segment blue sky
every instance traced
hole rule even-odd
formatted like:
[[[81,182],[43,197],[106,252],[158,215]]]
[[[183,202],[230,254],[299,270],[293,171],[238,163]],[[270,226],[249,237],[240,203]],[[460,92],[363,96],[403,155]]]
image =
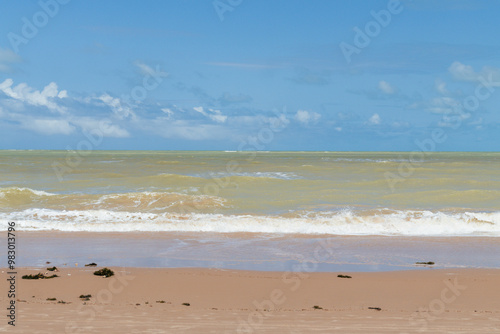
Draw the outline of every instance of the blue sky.
[[[256,0],[99,1],[55,0],[4,2],[0,24],[0,149],[74,149],[229,150],[248,149],[277,150],[326,150],[411,151],[420,149],[417,143],[433,139],[432,134],[437,128],[445,139],[435,143],[435,150],[497,151],[500,140],[500,57],[499,22],[500,5],[499,1],[431,0],[410,1]]]

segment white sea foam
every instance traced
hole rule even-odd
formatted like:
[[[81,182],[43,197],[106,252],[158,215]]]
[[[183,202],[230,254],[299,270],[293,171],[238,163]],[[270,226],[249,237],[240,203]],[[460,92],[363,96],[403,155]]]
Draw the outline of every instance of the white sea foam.
[[[224,172],[212,172],[210,173],[193,175],[193,176],[207,178],[220,178],[236,176],[247,177],[265,178],[269,178],[287,180],[299,179],[303,177],[301,177],[295,173],[291,172],[240,172],[238,173],[234,172],[230,173]]]
[[[324,157],[320,159],[323,161],[334,162],[359,162],[363,163],[365,162],[369,163],[371,162],[376,163],[380,163],[401,162],[406,162],[409,160],[407,159],[398,158],[384,159],[362,158],[348,158],[328,157]]]
[[[94,209],[105,209],[136,210],[140,208],[147,209],[151,211],[161,211],[176,207],[182,206],[188,203],[196,203],[196,205],[199,209],[206,208],[215,208],[224,207],[227,201],[224,199],[219,197],[206,195],[193,195],[177,193],[151,192],[145,192],[133,193],[111,194],[103,195],[94,202],[90,203]]]
[[[39,190],[37,190],[21,187],[23,188],[15,187],[10,187],[8,188],[1,188],[0,191],[0,198],[4,197],[9,194],[20,194],[24,193],[26,194],[30,194],[30,193],[37,196],[53,196],[57,194],[55,194]]]
[[[487,236],[500,237],[500,212],[464,212],[454,213],[423,211],[402,211],[392,210],[381,213],[363,214],[348,210],[335,212],[325,212],[294,217],[245,215],[153,213],[121,212],[104,210],[68,211],[41,209],[28,209],[23,211],[8,214],[0,212],[0,228],[6,228],[8,221],[16,221],[18,230],[49,230],[72,231],[116,232],[149,231],[212,232],[229,233],[245,232],[252,233],[301,234],[362,235],[444,236]]]

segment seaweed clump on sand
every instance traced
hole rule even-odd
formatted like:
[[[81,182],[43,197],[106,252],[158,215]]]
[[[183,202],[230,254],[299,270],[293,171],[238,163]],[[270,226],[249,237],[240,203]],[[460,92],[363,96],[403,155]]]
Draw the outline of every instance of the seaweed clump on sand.
[[[57,269],[58,268],[54,266],[50,268],[47,268],[48,271],[60,271]]]
[[[314,305],[313,308],[316,309],[323,309],[323,308],[317,305]]]
[[[352,276],[346,275],[339,275],[336,277],[343,278],[352,278]]]
[[[50,276],[45,276],[44,274],[40,273],[39,273],[35,275],[24,275],[23,274],[22,279],[48,279],[52,278],[59,277],[59,276],[55,274]]]
[[[83,294],[79,296],[79,298],[85,301],[89,301],[92,296],[90,295],[92,294],[83,295]]]
[[[86,267],[94,267],[98,265],[95,263],[88,263],[90,264],[85,264]]]
[[[368,309],[377,310],[377,311],[381,311],[381,308],[379,307],[368,307]]]
[[[433,265],[436,263],[434,262],[430,261],[428,262],[417,262],[414,264],[421,265]]]
[[[98,270],[94,272],[94,275],[99,276],[110,277],[114,275],[114,273],[111,269],[107,268],[103,268],[103,269]]]

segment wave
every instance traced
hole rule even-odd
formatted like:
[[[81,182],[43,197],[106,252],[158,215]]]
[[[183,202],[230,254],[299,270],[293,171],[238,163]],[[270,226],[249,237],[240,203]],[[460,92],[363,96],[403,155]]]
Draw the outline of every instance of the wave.
[[[389,158],[385,159],[365,158],[350,158],[330,157],[322,157],[321,159],[322,161],[333,162],[360,162],[364,163],[366,162],[371,163],[369,162],[378,163],[382,163],[401,162],[408,162],[409,158],[406,159],[402,158]]]
[[[406,210],[393,210],[389,209],[365,211],[342,210],[334,212],[303,212],[284,215],[267,216],[251,215],[232,215],[197,213],[175,214],[176,213],[130,212],[103,210],[72,210],[29,209],[12,213],[0,213],[0,227],[6,228],[8,221],[16,221],[17,229],[28,231],[51,230],[66,231],[107,232],[155,231],[178,232],[250,233],[290,234],[371,235],[430,236],[481,236],[500,237],[500,212],[441,212]]]
[[[93,208],[112,208],[115,210],[128,210],[132,208],[142,211],[161,211],[186,208],[193,207],[199,210],[224,207],[227,201],[224,199],[216,196],[202,195],[191,195],[176,193],[148,192],[133,193],[113,194],[100,196],[98,200],[88,205]]]
[[[257,187],[257,184],[264,185],[272,183],[277,185],[281,185],[290,182],[290,183],[297,182],[301,183],[306,182],[313,182],[316,180],[307,180],[294,173],[288,172],[247,172],[235,173],[237,172],[228,173],[227,172],[208,172],[200,174],[185,175],[177,174],[163,173],[156,175],[147,176],[137,181],[137,186],[144,184],[153,185],[162,188],[169,188],[178,192],[182,189],[186,189],[192,187],[196,187],[202,189],[216,185],[221,189],[230,188],[237,188],[242,185],[249,186],[253,186]]]
[[[208,178],[219,178],[234,177],[238,178],[238,177],[254,179],[272,179],[289,180],[300,179],[302,178],[295,173],[289,172],[242,172],[238,173],[232,172],[234,173],[220,172],[213,172],[215,173],[193,175],[197,177]]]
[[[23,197],[21,196],[34,197],[53,196],[57,194],[55,194],[43,191],[27,188],[11,187],[7,187],[9,188],[4,188],[0,189],[0,198],[5,198],[15,196]]]
[[[75,193],[71,194],[58,194],[27,188],[10,187],[10,188],[0,188],[0,199],[2,204],[3,210],[10,209],[9,211],[13,211],[21,209],[31,209],[38,210],[37,207],[58,210],[64,209],[69,210],[99,210],[134,211],[143,212],[182,211],[191,208],[198,210],[211,210],[226,207],[227,200],[216,196],[191,194],[172,192],[148,192],[150,191],[128,193],[96,194]],[[197,188],[188,188],[187,190],[195,191]]]

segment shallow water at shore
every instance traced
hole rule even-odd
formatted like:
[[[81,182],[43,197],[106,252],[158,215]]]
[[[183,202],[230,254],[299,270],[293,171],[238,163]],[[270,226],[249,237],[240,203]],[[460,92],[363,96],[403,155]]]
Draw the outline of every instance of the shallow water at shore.
[[[387,237],[375,236],[338,236],[306,237],[298,235],[294,238],[273,235],[247,234],[222,235],[218,233],[151,233],[147,232],[133,233],[23,232],[19,232],[17,240],[19,266],[46,266],[46,260],[57,266],[65,265],[69,267],[95,262],[101,265],[132,267],[154,267],[165,268],[188,267],[235,269],[271,271],[376,271],[445,268],[500,268],[499,252],[500,248],[496,238]],[[415,262],[435,262],[434,266],[419,266]],[[0,247],[4,247],[4,240],[0,240]]]

